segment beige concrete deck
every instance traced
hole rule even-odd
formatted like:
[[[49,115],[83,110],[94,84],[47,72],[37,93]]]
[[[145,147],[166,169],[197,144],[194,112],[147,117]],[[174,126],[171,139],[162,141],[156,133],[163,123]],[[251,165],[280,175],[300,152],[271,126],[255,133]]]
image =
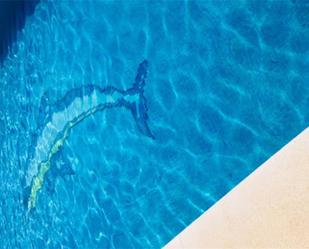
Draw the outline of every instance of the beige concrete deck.
[[[218,248],[223,249],[228,248],[243,249],[257,248],[261,249],[268,248],[286,248],[293,249],[300,248],[302,249],[309,248],[309,128],[308,128],[300,134],[255,171],[224,197],[171,241],[170,243],[166,245],[165,249],[186,248]]]

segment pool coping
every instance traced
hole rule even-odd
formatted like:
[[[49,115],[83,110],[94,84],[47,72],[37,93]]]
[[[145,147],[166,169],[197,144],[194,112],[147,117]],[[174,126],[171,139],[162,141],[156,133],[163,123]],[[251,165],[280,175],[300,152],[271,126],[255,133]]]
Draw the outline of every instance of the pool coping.
[[[238,248],[309,248],[309,169],[309,126],[300,134],[264,163],[232,190],[173,239],[164,247],[165,249],[182,248]]]

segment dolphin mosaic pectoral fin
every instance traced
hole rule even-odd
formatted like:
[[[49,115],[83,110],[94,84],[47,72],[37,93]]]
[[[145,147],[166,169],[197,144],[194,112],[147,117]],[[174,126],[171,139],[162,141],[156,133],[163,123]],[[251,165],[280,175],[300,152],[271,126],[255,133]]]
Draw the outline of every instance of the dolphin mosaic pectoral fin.
[[[130,110],[137,126],[138,130],[143,134],[149,137],[154,138],[148,126],[147,103],[144,93],[144,88],[148,70],[148,63],[145,59],[138,67],[136,76],[132,87],[126,90],[122,90],[112,86],[102,88],[96,85],[86,85],[79,88],[71,89],[60,99],[55,104],[48,108],[48,114],[44,119],[44,125],[40,127],[29,163],[28,170],[25,179],[25,190],[24,195],[25,199],[25,203],[29,211],[36,206],[37,196],[43,185],[47,173],[53,165],[53,158],[56,158],[69,135],[71,130],[85,119],[97,112],[103,111],[106,109],[124,107]],[[64,174],[75,174],[71,167],[65,162],[59,169],[55,169],[59,175]],[[40,110],[46,110],[44,106]]]
[[[75,173],[75,172],[72,167],[71,163],[67,157],[64,153],[63,150],[59,150],[55,155],[51,166],[53,169],[53,175],[56,177],[60,176],[60,177],[64,178],[67,176],[74,175]]]
[[[72,167],[70,162],[63,153],[63,151],[58,151],[54,157],[56,157],[51,160],[51,165],[49,170],[45,177],[46,187],[47,191],[52,194],[55,192],[55,187],[56,181],[59,177],[65,180],[66,180],[68,176],[76,175],[75,174],[75,172]]]

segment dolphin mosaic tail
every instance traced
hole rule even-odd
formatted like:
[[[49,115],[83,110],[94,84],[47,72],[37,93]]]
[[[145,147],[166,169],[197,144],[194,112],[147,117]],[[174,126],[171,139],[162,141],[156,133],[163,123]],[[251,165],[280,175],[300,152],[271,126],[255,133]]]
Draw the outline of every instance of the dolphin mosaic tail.
[[[148,68],[148,63],[145,59],[138,67],[137,73],[132,87],[126,90],[122,90],[112,86],[102,88],[96,85],[88,85],[78,88],[73,89],[67,92],[64,97],[59,100],[52,106],[48,108],[40,107],[40,111],[48,109],[48,113],[43,114],[44,118],[43,125],[40,129],[33,148],[32,154],[29,160],[29,164],[25,179],[24,201],[29,211],[36,206],[37,196],[43,185],[45,176],[52,165],[52,161],[54,157],[61,149],[73,128],[85,119],[95,113],[103,111],[106,109],[126,107],[131,112],[136,124],[137,128],[143,135],[154,138],[148,126],[147,103],[144,92]]]
[[[148,119],[147,111],[148,111],[146,98],[144,96],[144,88],[148,70],[148,63],[145,59],[139,66],[137,72],[134,84],[133,84],[132,88],[128,89],[127,92],[136,92],[139,96],[138,100],[133,105],[129,106],[128,106],[131,111],[134,118],[135,119],[138,130],[145,135],[154,139],[154,137],[151,132],[147,123]]]

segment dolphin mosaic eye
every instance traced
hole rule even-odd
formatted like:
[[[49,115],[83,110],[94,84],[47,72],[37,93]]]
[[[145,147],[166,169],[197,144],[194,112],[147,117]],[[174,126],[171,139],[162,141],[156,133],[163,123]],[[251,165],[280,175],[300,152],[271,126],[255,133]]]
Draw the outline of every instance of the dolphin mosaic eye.
[[[50,168],[52,159],[61,149],[73,128],[85,119],[95,113],[110,109],[125,108],[132,113],[133,118],[139,131],[147,137],[154,138],[148,126],[147,106],[146,99],[144,95],[144,88],[147,75],[148,66],[148,62],[145,60],[139,64],[134,84],[127,90],[122,90],[112,86],[108,86],[103,88],[97,85],[87,85],[80,88],[73,89],[67,92],[64,97],[59,100],[52,109],[55,110],[47,120],[41,133],[38,137],[34,149],[33,156],[30,161],[28,170],[26,176],[26,184],[24,193],[27,207],[29,211],[35,207],[39,192],[44,184],[44,179],[46,174]]]

